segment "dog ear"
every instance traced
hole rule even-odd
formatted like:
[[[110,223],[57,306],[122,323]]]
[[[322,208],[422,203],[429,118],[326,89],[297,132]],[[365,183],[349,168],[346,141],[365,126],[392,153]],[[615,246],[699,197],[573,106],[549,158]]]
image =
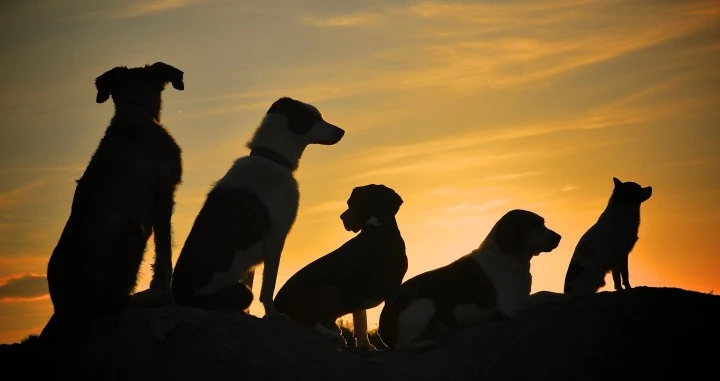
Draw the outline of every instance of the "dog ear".
[[[183,75],[183,71],[162,62],[156,62],[150,67],[154,75],[165,83],[170,82],[175,89],[180,90],[184,90]]]
[[[516,218],[517,214],[507,213],[499,220],[493,230],[493,239],[500,248],[502,252],[514,254],[521,252],[524,247],[524,242],[526,234],[526,228],[525,224],[522,224],[519,218]]]
[[[96,78],[95,83],[97,90],[96,103],[102,103],[108,100],[111,95],[112,88],[113,88],[119,78],[119,75],[122,71],[127,70],[125,67],[116,67],[104,73],[100,76]]]
[[[615,186],[618,186],[623,183],[620,180],[615,177],[613,177],[613,181]]]
[[[388,209],[392,214],[393,216],[396,215],[399,210],[400,206],[404,203],[401,197],[393,190],[389,188],[387,188],[389,192],[391,192],[388,200],[389,206],[388,204]]]

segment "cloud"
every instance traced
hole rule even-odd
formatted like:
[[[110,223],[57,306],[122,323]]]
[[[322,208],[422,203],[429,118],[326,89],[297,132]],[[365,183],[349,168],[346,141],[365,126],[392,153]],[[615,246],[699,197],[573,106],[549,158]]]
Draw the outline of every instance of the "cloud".
[[[121,7],[93,11],[89,13],[89,16],[96,17],[102,17],[114,19],[126,19],[150,16],[180,9],[199,5],[199,4],[211,2],[213,0],[135,0],[131,1],[123,2]]]
[[[0,280],[0,302],[9,302],[34,300],[48,296],[48,291],[47,280],[45,276],[31,273],[20,274],[5,278],[4,280]]]
[[[652,2],[608,1],[552,1],[538,2],[517,1],[509,3],[458,2],[451,3],[429,2],[411,4],[405,7],[392,6],[372,12],[340,14],[305,21],[312,26],[337,28],[362,27],[362,33],[383,34],[387,37],[369,57],[376,62],[401,60],[395,69],[371,75],[387,75],[380,83],[408,88],[442,86],[462,90],[515,87],[554,76],[682,37],[716,24],[720,16],[712,2],[704,1],[664,3],[662,7]],[[364,61],[359,67],[365,69],[367,65]]]
[[[47,180],[43,179],[39,179],[32,182],[26,184],[20,187],[5,191],[0,192],[0,210],[6,210],[11,207],[15,206],[23,202],[29,193],[34,190],[42,187],[47,184]]]
[[[365,26],[376,24],[379,20],[381,14],[365,12],[360,12],[352,14],[335,16],[323,19],[306,17],[302,20],[308,24],[319,27],[342,27]]]
[[[445,213],[451,214],[462,213],[482,213],[500,206],[506,205],[509,201],[505,199],[494,199],[482,203],[476,204],[461,204],[455,205],[446,209]]]
[[[513,180],[526,177],[539,175],[545,172],[541,171],[528,171],[530,172],[514,173],[510,173],[491,176],[486,178],[486,180],[491,181],[498,181]]]

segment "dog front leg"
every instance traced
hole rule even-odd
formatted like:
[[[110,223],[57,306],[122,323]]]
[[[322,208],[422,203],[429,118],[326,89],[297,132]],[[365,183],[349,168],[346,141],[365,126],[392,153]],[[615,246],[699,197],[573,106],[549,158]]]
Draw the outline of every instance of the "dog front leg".
[[[153,273],[150,288],[170,292],[170,286],[172,275],[172,242],[171,219],[174,204],[172,191],[168,195],[166,191],[165,193],[156,198],[155,208],[153,214],[153,225],[155,248],[155,260],[153,266]]]
[[[558,293],[549,291],[540,291],[533,294],[528,295],[525,299],[521,306],[517,310],[517,312],[526,312],[535,308],[541,307],[554,304],[565,302],[572,299],[573,295],[571,294]]]
[[[365,349],[372,351],[377,351],[376,347],[370,343],[367,332],[367,315],[366,310],[363,309],[358,311],[353,312],[353,334],[355,338],[357,347]]]
[[[622,283],[625,289],[630,289],[632,288],[629,281],[629,269],[628,271],[629,252],[628,255],[623,256],[623,257],[620,262],[620,273],[622,277]]]
[[[614,287],[616,291],[622,290],[621,279],[621,273],[620,269],[621,265],[617,263],[613,266],[612,271],[612,276],[614,284]]]
[[[284,245],[284,240],[270,239],[266,238],[264,242],[263,258],[264,256],[263,277],[259,300],[263,305],[266,317],[279,320],[290,320],[287,315],[279,313],[275,307],[273,298],[278,272],[281,253]]]

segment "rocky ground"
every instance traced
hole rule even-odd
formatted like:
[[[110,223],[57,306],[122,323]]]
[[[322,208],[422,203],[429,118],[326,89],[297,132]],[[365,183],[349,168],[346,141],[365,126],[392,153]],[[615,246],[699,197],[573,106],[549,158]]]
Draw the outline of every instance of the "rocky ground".
[[[340,348],[311,329],[294,323],[265,320],[231,311],[213,313],[174,306],[135,308],[87,327],[84,342],[60,341],[48,345],[35,338],[16,344],[0,346],[0,368],[3,375],[32,379],[46,378],[160,380],[524,380],[588,380],[665,378],[702,379],[717,377],[718,345],[720,337],[720,297],[678,289],[641,287],[623,292],[605,292],[559,305],[545,306],[509,320],[492,322],[458,331],[442,340],[438,348],[421,352],[391,350],[368,352],[353,348]]]

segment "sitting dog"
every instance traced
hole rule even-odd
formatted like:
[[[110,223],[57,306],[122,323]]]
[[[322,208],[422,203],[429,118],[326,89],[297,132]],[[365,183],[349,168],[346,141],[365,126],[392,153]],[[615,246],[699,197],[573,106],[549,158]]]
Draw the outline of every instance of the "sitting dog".
[[[253,300],[252,283],[255,266],[264,263],[263,279],[260,300],[269,318],[281,318],[273,304],[273,297],[280,257],[288,233],[296,218],[299,200],[299,190],[294,174],[302,154],[309,144],[335,145],[344,136],[344,130],[325,121],[318,110],[313,106],[284,96],[273,103],[248,144],[250,154],[236,160],[227,173],[212,188],[189,233],[176,264],[172,287],[176,302],[180,305],[205,309],[235,309],[246,310]]]
[[[544,291],[531,295],[530,259],[542,252],[550,252],[558,246],[562,236],[546,227],[541,216],[525,210],[511,210],[498,220],[479,248],[447,265],[415,276],[402,284],[394,299],[386,303],[380,315],[379,333],[383,341],[391,348],[426,349],[436,345],[429,337],[448,330],[474,324],[486,320],[511,316],[540,304],[564,300],[564,295]]]
[[[130,295],[136,285],[138,273],[149,237],[154,232],[155,246],[155,258],[151,288],[163,291],[169,296],[172,269],[171,246],[171,217],[174,206],[174,193],[181,180],[181,150],[169,133],[160,125],[161,93],[168,82],[177,90],[184,90],[183,72],[160,61],[152,65],[136,68],[116,67],[96,78],[97,103],[103,103],[112,96],[115,107],[115,113],[87,168],[77,183],[69,218],[48,263],[47,277],[51,299],[54,305],[55,315],[92,316],[116,313],[130,303]]]
[[[360,233],[332,252],[312,262],[293,275],[279,291],[275,299],[276,308],[293,320],[312,326],[346,345],[335,322],[338,318],[349,313],[353,313],[353,328],[357,346],[371,350],[375,349],[368,339],[366,310],[372,308],[389,299],[401,284],[408,265],[404,242],[396,222],[395,216],[403,201],[395,191],[383,185],[372,184],[354,188],[347,202],[348,208],[340,216],[346,230]]]
[[[640,220],[640,205],[652,196],[652,187],[642,187],[634,182],[622,182],[613,176],[614,188],[608,203],[605,209],[595,224],[580,238],[572,257],[566,275],[564,287],[564,292],[580,295],[594,294],[599,289],[605,285],[604,279],[607,273],[612,272],[615,290],[630,289],[628,266],[629,255],[638,239],[638,235]]]

